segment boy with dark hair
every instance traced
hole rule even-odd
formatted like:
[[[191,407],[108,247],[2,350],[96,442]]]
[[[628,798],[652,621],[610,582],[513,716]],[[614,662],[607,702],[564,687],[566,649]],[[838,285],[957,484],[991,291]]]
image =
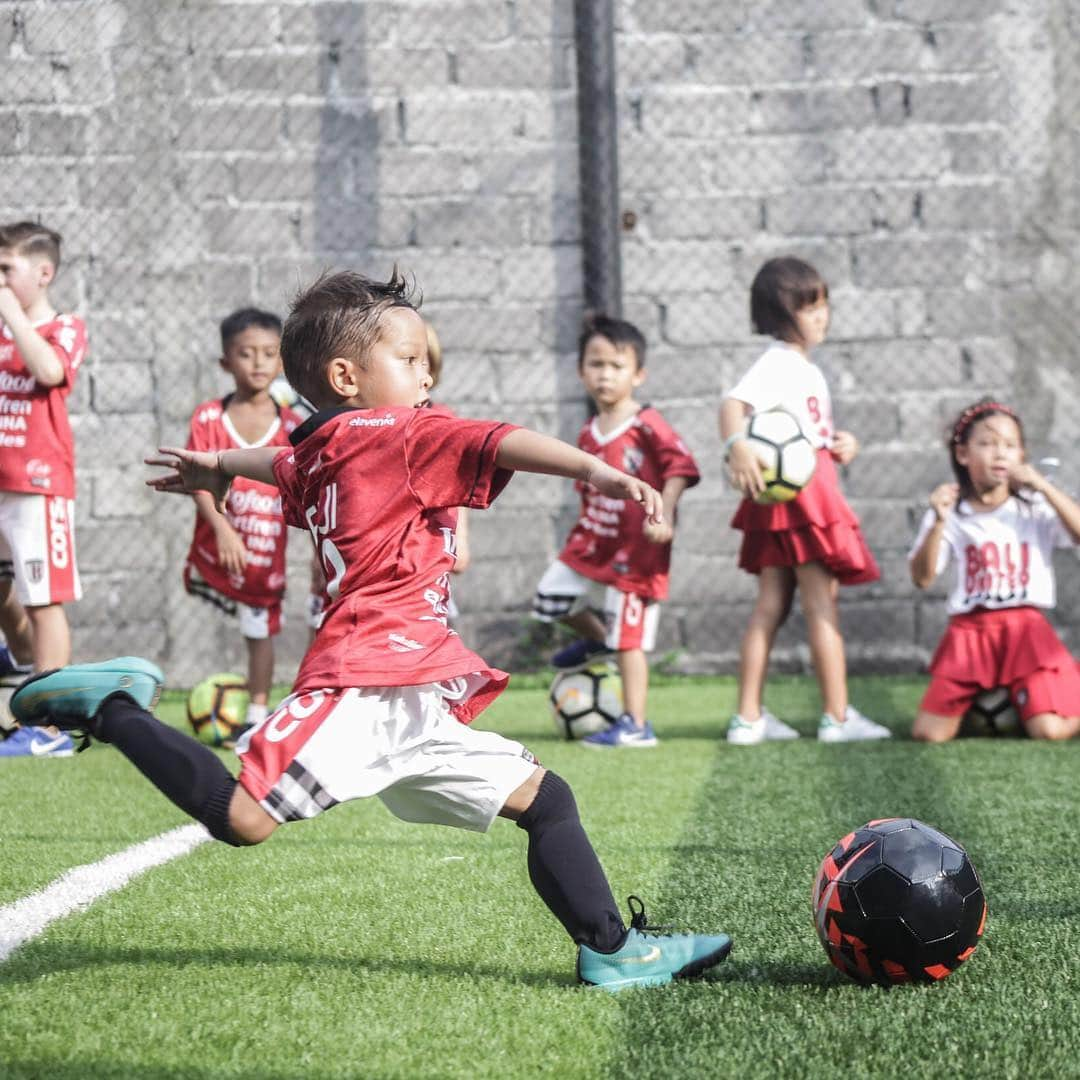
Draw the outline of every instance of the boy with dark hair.
[[[0,564],[11,563],[17,601],[27,610],[34,669],[53,668],[70,662],[71,635],[63,605],[81,598],[74,539],[74,445],[65,403],[87,350],[86,330],[81,318],[56,313],[48,294],[60,265],[61,235],[39,223],[26,221],[0,226]],[[0,756],[70,756],[73,744],[65,735],[16,731],[0,748]]]
[[[627,930],[581,823],[571,788],[519,743],[467,726],[506,685],[507,677],[466,648],[447,624],[445,596],[454,554],[447,538],[452,507],[487,507],[518,469],[570,477],[639,506],[650,521],[660,523],[661,497],[649,485],[557,440],[506,423],[457,419],[423,408],[430,384],[424,323],[412,302],[410,285],[395,272],[385,284],[349,272],[323,277],[297,299],[283,331],[282,347],[288,381],[319,409],[290,438],[292,449],[244,448],[212,453],[165,449],[151,463],[171,470],[148,483],[161,492],[207,491],[222,505],[236,475],[279,486],[288,523],[309,530],[327,577],[325,618],[298,672],[293,693],[236,747],[243,766],[237,781],[207,747],[149,715],[163,676],[152,664],[133,657],[74,667],[32,678],[15,692],[10,708],[23,723],[59,722],[116,746],[167,796],[221,839],[236,846],[264,841],[281,823],[313,816],[345,800],[376,795],[401,819],[486,831],[497,815],[514,820],[528,835],[528,870],[535,889],[577,944],[580,981],[614,990],[695,975],[723,960],[732,946],[728,935],[653,936],[639,908]]]
[[[545,622],[562,621],[582,636],[551,659],[556,668],[574,669],[615,652],[622,681],[625,711],[610,728],[584,738],[584,746],[650,748],[658,742],[646,712],[649,672],[646,654],[654,647],[661,599],[666,599],[676,506],[684,490],[699,481],[697,466],[685,444],[655,408],[636,402],[634,393],[645,381],[645,338],[630,322],[596,314],[586,319],[579,342],[579,375],[598,412],[579,432],[578,447],[662,490],[664,522],[650,522],[634,503],[605,496],[580,484],[581,513],[557,559],[551,564],[539,582],[533,604],[533,617]],[[602,596],[603,620],[589,604],[598,591]]]
[[[232,615],[238,615],[248,654],[248,684],[251,695],[246,724],[258,724],[267,714],[274,667],[273,638],[280,632],[282,603],[286,578],[286,528],[277,489],[269,484],[240,478],[231,488],[222,513],[205,490],[192,493],[197,509],[194,534],[184,570],[185,589]],[[282,323],[274,313],[246,307],[229,314],[220,324],[222,355],[218,363],[234,379],[235,389],[224,397],[202,402],[192,414],[187,449],[198,451],[288,445],[288,437],[302,419],[290,409],[278,405],[271,396],[271,386],[281,370],[280,343]]]

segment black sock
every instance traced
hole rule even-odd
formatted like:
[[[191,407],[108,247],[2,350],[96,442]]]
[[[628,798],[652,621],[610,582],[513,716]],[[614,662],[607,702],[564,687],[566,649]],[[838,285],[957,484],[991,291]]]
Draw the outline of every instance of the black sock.
[[[159,721],[125,694],[119,693],[106,699],[95,720],[93,734],[101,741],[115,746],[168,798],[183,811],[203,824],[214,837],[235,845],[239,843],[228,825],[228,811],[236,781],[213,751],[193,738]]]
[[[528,867],[530,878],[539,895],[576,943],[586,945],[600,952],[613,952],[623,944],[627,933],[603,870],[582,826],[572,791],[562,778],[549,771],[543,776],[536,798],[516,823],[529,834]]]

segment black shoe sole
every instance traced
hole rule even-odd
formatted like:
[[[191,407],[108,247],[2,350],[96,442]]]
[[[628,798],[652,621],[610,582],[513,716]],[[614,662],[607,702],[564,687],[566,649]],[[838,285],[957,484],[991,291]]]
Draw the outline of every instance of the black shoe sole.
[[[708,970],[724,961],[730,953],[734,943],[730,940],[726,945],[712,953],[697,959],[673,974],[673,979],[685,979],[698,977]]]

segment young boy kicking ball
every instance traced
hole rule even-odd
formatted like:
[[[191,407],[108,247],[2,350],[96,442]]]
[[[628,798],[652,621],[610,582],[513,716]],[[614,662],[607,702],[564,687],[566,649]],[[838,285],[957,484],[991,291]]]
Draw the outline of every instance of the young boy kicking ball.
[[[508,677],[468,650],[446,624],[447,585],[453,562],[449,511],[458,506],[486,508],[518,469],[575,478],[614,498],[633,500],[653,521],[660,521],[660,494],[647,484],[557,440],[505,423],[456,419],[423,408],[429,384],[424,323],[412,304],[409,285],[395,273],[384,284],[350,272],[324,277],[298,297],[283,331],[282,350],[288,381],[319,410],[291,436],[292,450],[267,447],[206,453],[169,449],[149,462],[171,471],[148,482],[160,492],[210,491],[220,506],[235,475],[278,485],[288,523],[309,530],[327,578],[325,619],[298,672],[293,694],[237,744],[242,771],[236,780],[211,750],[149,715],[163,679],[155,665],[134,657],[70,667],[31,678],[16,691],[10,706],[20,722],[81,730],[118,748],[171,800],[220,839],[235,846],[262,842],[283,822],[312,817],[344,800],[375,795],[400,819],[486,831],[497,815],[511,819],[528,834],[529,877],[540,896],[577,944],[579,980],[612,990],[696,975],[725,959],[732,943],[726,934],[657,936],[647,933],[643,910],[625,927],[565,780],[543,768],[522,744],[467,726],[504,688]]]

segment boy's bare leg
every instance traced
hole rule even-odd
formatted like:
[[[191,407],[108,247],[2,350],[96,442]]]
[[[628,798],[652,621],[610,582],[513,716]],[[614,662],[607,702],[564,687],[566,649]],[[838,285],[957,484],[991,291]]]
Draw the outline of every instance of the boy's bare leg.
[[[248,683],[252,704],[267,706],[272,681],[274,666],[274,647],[272,638],[268,637],[263,639],[245,638],[248,654]]]
[[[631,715],[636,727],[644,727],[646,720],[646,709],[649,675],[648,659],[643,649],[628,649],[617,652],[617,662],[622,682],[624,710]]]
[[[580,611],[564,617],[561,621],[581,637],[589,640],[603,642],[606,638],[606,629],[603,622],[593,610],[587,608]]]
[[[274,832],[279,823],[237,782],[229,807],[229,823],[235,837],[249,845],[261,843]]]
[[[1056,740],[1062,740],[1074,737],[1080,730],[1080,717],[1064,717],[1058,714],[1050,713],[1041,713],[1033,716],[1023,722],[1025,730],[1029,737],[1037,739]]]
[[[32,628],[33,662],[35,670],[42,671],[64,667],[70,663],[71,655],[71,642],[69,626],[63,606],[59,603],[48,605],[28,607],[26,611]]]
[[[962,715],[948,717],[930,713],[924,710],[919,710],[915,719],[912,730],[912,738],[919,741],[938,743],[952,740],[958,735],[962,720]]]
[[[20,664],[28,664],[33,662],[33,633],[31,624],[26,611],[15,595],[13,581],[0,579],[0,630],[14,659]]]
[[[498,815],[513,821],[517,821],[521,814],[531,806],[539,791],[542,780],[548,770],[538,765],[528,779],[508,797]]]
[[[789,614],[794,593],[795,579],[793,571],[786,567],[764,567],[760,575],[757,600],[742,640],[740,654],[738,713],[747,721],[755,721],[760,717],[762,699],[770,652],[777,632]]]

